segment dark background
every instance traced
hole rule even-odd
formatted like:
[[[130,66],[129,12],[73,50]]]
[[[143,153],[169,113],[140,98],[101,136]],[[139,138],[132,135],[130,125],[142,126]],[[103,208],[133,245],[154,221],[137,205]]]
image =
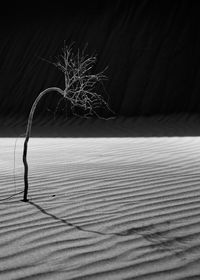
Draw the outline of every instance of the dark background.
[[[24,4],[8,2],[5,8],[0,10],[0,117],[23,118],[27,117],[32,104],[39,92],[50,86],[57,86],[63,88],[64,84],[63,74],[51,65],[40,59],[42,57],[51,60],[59,54],[65,40],[67,44],[74,42],[76,47],[83,48],[88,42],[88,53],[97,52],[98,59],[95,71],[100,71],[108,65],[106,72],[108,79],[104,84],[107,92],[110,97],[110,105],[117,115],[126,117],[141,116],[151,116],[157,114],[163,115],[185,113],[191,114],[200,112],[200,45],[199,10],[198,1],[168,1],[141,0],[135,1],[117,1],[28,1]],[[52,116],[59,98],[56,94],[50,94],[43,99],[38,107],[37,116]],[[57,113],[62,115],[62,109]]]

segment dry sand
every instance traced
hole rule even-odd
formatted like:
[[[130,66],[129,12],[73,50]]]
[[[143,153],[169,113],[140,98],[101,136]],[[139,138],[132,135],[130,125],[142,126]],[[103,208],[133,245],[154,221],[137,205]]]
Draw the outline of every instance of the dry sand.
[[[145,280],[200,279],[200,137],[165,137],[159,138],[153,137],[145,138],[30,138],[28,154],[29,170],[29,203],[22,202],[22,193],[6,200],[7,196],[23,191],[23,167],[21,158],[22,154],[23,139],[19,139],[17,143],[15,165],[15,188],[13,170],[14,146],[15,138],[0,138],[0,280],[23,279],[73,280],[90,279],[115,280],[130,279]]]
[[[160,137],[167,136],[165,137],[178,136],[200,136],[200,115],[174,114],[166,116],[160,115],[152,116],[126,117],[122,116],[107,120],[90,118],[92,119],[85,119],[76,117],[70,118],[47,118],[43,117],[37,118],[37,113],[33,120],[31,135],[35,137]],[[19,118],[14,116],[9,118],[4,118],[0,116],[0,137],[17,137],[26,132],[27,118]]]

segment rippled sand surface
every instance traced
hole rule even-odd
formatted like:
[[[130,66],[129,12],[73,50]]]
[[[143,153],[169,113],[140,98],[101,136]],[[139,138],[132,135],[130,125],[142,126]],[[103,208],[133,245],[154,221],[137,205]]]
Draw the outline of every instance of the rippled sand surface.
[[[14,157],[15,138],[0,138],[0,280],[29,279],[72,280],[92,279],[113,280],[132,279],[143,280],[200,279],[200,137],[168,137],[157,138],[153,137],[143,138],[34,138],[30,139],[28,151],[29,175],[29,203],[22,202],[23,180],[23,168],[22,159],[23,139],[19,137]]]

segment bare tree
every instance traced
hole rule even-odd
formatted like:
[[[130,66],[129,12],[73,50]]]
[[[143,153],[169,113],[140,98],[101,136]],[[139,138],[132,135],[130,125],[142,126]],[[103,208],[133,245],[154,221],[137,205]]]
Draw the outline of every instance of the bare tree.
[[[34,113],[37,106],[41,98],[48,93],[53,91],[61,95],[65,100],[69,102],[71,110],[74,115],[80,115],[76,109],[80,109],[84,117],[89,117],[94,115],[100,118],[104,118],[99,115],[98,110],[100,108],[104,108],[112,113],[114,113],[109,106],[107,100],[100,94],[96,93],[95,87],[97,83],[102,83],[102,81],[106,79],[106,76],[104,75],[105,69],[101,72],[94,74],[91,73],[96,62],[97,57],[94,55],[90,56],[85,53],[85,47],[82,51],[78,50],[75,54],[72,49],[72,45],[68,46],[64,43],[64,47],[62,50],[62,54],[58,57],[56,62],[52,62],[48,61],[60,70],[64,75],[65,82],[65,86],[64,91],[58,87],[51,87],[46,89],[39,94],[35,100],[32,106],[29,114],[27,126],[26,131],[26,135],[24,143],[23,155],[24,171],[24,190],[23,201],[26,202],[28,201],[28,174],[27,151],[29,138],[31,134],[31,130]]]

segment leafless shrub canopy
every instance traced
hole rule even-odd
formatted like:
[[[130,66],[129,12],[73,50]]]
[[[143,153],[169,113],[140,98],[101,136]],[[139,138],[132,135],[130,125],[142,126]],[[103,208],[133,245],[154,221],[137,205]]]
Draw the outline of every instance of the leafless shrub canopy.
[[[48,61],[55,66],[64,74],[65,82],[65,86],[64,93],[63,97],[70,102],[71,109],[73,114],[77,116],[76,109],[77,108],[81,109],[84,113],[84,117],[95,115],[99,118],[103,118],[97,112],[98,109],[105,109],[114,114],[111,108],[109,107],[108,102],[102,94],[97,94],[96,89],[97,83],[99,83],[103,86],[102,81],[108,79],[104,73],[106,68],[102,71],[92,75],[92,71],[97,59],[96,55],[90,56],[86,54],[86,47],[81,51],[78,49],[77,53],[74,53],[72,49],[72,45],[68,46],[65,44],[61,55],[57,57],[56,62],[52,62]]]

